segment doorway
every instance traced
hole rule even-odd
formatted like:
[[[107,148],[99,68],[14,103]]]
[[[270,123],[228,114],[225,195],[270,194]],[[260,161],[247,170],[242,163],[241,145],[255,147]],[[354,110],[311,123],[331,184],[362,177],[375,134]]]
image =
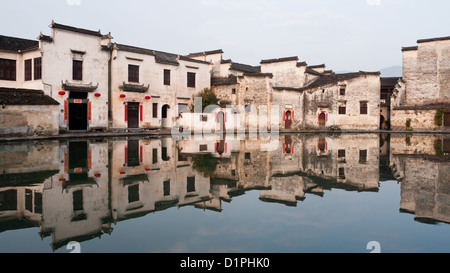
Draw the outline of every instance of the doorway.
[[[88,98],[87,100],[88,94],[85,92],[80,92],[70,91],[68,101],[68,129],[71,131],[84,131],[88,130]]]
[[[139,128],[139,108],[140,104],[137,102],[128,102],[128,111],[127,109],[128,115],[128,128],[131,129],[135,128]]]
[[[167,128],[169,127],[168,120],[170,106],[166,104],[164,106],[163,104],[162,111],[162,118],[161,125],[163,128]]]
[[[319,126],[321,127],[325,127],[326,123],[326,115],[323,111],[319,116]]]
[[[71,100],[74,102],[69,102],[69,120],[68,122],[69,126],[69,130],[74,131],[84,131],[88,130],[88,103],[86,102],[82,102],[85,100]]]
[[[217,113],[217,119],[216,121],[218,125],[218,132],[222,134],[223,135],[225,131],[225,113],[222,111],[221,111]]]
[[[293,121],[292,115],[292,111],[290,110],[288,110],[285,115],[286,115],[285,120],[285,129],[291,129],[292,125],[292,119]]]

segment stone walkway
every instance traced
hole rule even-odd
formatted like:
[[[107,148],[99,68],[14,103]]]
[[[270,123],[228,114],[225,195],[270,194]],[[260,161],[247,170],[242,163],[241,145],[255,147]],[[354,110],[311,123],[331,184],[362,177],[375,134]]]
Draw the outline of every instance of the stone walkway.
[[[75,133],[64,133],[54,136],[40,136],[18,137],[0,137],[0,143],[4,142],[25,141],[54,140],[63,139],[86,138],[97,138],[120,137],[124,137],[137,136],[155,138],[166,136],[171,136],[171,129],[154,129],[154,130],[142,132],[97,132]],[[291,130],[289,131],[280,131],[279,134],[430,134],[435,135],[439,134],[450,135],[450,131],[381,131],[383,130],[375,131],[345,131],[313,130]]]

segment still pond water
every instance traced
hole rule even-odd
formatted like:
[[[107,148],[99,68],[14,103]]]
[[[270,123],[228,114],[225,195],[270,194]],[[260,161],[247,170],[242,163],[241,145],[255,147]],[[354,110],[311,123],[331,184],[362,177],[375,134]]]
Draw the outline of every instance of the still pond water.
[[[112,253],[172,253],[310,253],[369,253],[367,246],[370,241],[379,242],[383,253],[412,252],[450,252],[450,162],[447,135],[309,134],[293,134],[274,137],[270,139],[229,137],[222,140],[214,136],[177,140],[170,138],[132,138],[80,139],[11,143],[0,143],[0,253],[69,253],[67,246],[72,241],[79,242],[83,253],[101,252]]]

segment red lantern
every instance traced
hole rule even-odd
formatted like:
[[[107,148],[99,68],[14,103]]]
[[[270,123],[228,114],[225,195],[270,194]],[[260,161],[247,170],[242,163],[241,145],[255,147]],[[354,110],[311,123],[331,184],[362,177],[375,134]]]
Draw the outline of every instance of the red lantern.
[[[151,96],[146,96],[145,98],[146,100],[150,100],[151,98]]]
[[[58,94],[62,96],[63,96],[67,93],[64,91],[59,91]]]
[[[125,98],[127,96],[124,94],[120,94],[120,98]]]
[[[94,96],[96,97],[100,97],[102,95],[99,93],[95,93]]]
[[[59,181],[61,182],[65,182],[67,180],[63,178],[60,178]]]
[[[122,175],[126,174],[126,172],[122,171],[119,173]]]

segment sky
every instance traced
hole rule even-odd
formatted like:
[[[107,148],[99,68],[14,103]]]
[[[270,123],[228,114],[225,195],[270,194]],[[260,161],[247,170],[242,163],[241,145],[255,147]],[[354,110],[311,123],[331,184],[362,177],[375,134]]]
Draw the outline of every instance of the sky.
[[[0,27],[0,35],[11,36],[35,40],[40,33],[50,35],[49,25],[53,20],[58,23],[93,30],[100,30],[104,34],[111,32],[114,42],[156,50],[185,55],[190,53],[220,49],[224,51],[223,58],[251,65],[257,65],[264,59],[298,56],[300,61],[306,61],[309,65],[326,64],[327,68],[336,71],[375,71],[402,64],[401,46],[414,46],[419,39],[450,36],[450,1],[446,0],[236,0],[126,0],[18,0],[14,1],[3,1],[0,5],[2,16]]]

